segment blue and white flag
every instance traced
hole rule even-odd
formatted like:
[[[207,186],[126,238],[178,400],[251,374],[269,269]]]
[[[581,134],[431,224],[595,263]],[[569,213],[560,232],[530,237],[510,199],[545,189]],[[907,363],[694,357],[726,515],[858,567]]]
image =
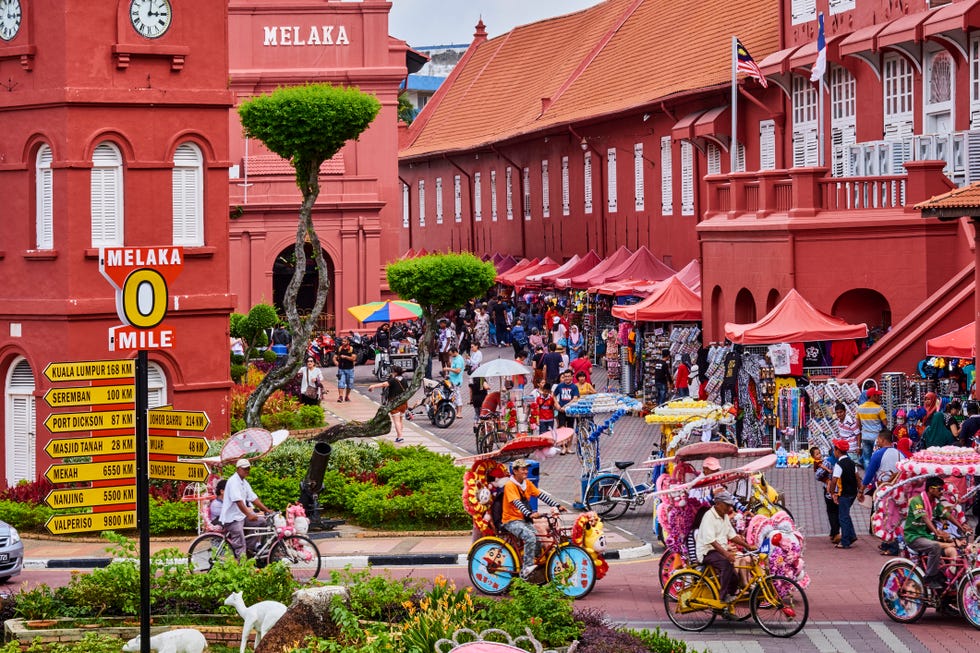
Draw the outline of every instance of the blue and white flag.
[[[827,66],[827,58],[826,43],[824,31],[824,14],[821,12],[818,16],[818,21],[819,25],[818,29],[817,46],[817,58],[812,69],[810,79],[811,82],[823,82]]]

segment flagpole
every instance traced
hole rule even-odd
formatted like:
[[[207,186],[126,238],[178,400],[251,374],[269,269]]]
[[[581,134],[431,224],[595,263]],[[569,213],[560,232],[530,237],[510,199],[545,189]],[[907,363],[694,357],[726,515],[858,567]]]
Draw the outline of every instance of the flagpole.
[[[730,173],[736,172],[737,148],[737,43],[737,37],[733,35],[731,43],[731,115],[732,119],[730,143]]]
[[[825,91],[824,84],[824,78],[821,76],[818,89],[818,141],[819,153],[818,162],[820,167],[825,166],[825,151],[824,108],[824,95]]]

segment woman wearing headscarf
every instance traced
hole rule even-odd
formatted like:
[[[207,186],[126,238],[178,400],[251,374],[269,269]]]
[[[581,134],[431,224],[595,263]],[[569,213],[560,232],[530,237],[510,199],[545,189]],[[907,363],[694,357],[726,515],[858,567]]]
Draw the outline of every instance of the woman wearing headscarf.
[[[926,416],[922,419],[923,430],[919,445],[920,450],[936,447],[952,445],[956,442],[954,435],[946,425],[946,421],[943,412],[938,410],[939,404],[935,393],[929,392],[926,396],[925,400]]]
[[[573,361],[577,358],[581,356],[584,350],[585,340],[577,325],[573,324],[570,328],[567,341],[569,346],[567,348],[568,352],[569,362]]]

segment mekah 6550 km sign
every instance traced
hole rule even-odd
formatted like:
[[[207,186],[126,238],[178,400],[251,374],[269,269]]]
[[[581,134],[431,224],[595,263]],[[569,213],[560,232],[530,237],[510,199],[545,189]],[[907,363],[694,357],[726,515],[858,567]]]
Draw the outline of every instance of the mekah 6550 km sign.
[[[167,313],[169,301],[168,287],[180,273],[183,267],[183,253],[181,247],[112,247],[100,249],[100,272],[116,288],[116,307],[120,320],[125,324],[109,329],[109,351],[139,349],[161,349],[174,347],[174,331],[162,325]]]

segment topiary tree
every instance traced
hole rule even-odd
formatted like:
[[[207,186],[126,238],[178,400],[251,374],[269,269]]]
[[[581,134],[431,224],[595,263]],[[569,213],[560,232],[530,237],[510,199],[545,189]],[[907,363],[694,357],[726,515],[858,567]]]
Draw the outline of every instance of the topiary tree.
[[[275,309],[272,305],[261,303],[252,307],[247,314],[232,313],[230,317],[230,336],[237,338],[241,338],[245,345],[244,355],[246,364],[254,354],[257,347],[267,346],[268,342],[266,330],[278,324],[278,317]]]
[[[296,173],[296,181],[302,195],[294,247],[295,266],[283,299],[284,308],[291,335],[291,346],[283,365],[269,372],[248,399],[244,415],[247,426],[259,426],[262,407],[272,392],[286,384],[300,369],[314,325],[323,309],[329,288],[327,276],[323,273],[327,268],[312,217],[312,208],[319,194],[319,171],[323,162],[333,157],[349,139],[356,139],[375,118],[381,106],[376,98],[357,89],[336,87],[329,84],[309,84],[302,86],[283,88],[243,103],[238,110],[246,136],[260,140],[271,151],[290,161]],[[296,300],[306,269],[305,244],[308,240],[319,271],[316,297],[310,315],[301,319],[297,310]]]
[[[370,437],[387,434],[391,427],[389,411],[407,400],[418,390],[431,356],[429,345],[434,340],[438,318],[446,312],[460,308],[470,299],[484,295],[494,283],[496,271],[492,263],[484,262],[470,253],[456,254],[433,254],[421,257],[396,261],[386,267],[388,285],[399,297],[417,302],[421,306],[424,331],[420,339],[416,368],[411,382],[403,395],[388,398],[372,419],[366,422],[350,422],[333,426],[319,435],[318,440],[329,442],[358,437]]]

